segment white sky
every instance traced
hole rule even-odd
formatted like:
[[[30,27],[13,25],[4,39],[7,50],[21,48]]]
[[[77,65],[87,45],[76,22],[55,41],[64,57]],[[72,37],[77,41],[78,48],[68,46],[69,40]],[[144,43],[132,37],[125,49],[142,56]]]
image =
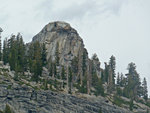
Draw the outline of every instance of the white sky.
[[[0,27],[2,27],[4,31],[2,34],[3,38],[9,36],[13,33],[21,32],[26,42],[31,41],[32,37],[36,34],[47,24],[52,21],[65,21],[71,24],[71,26],[75,28],[83,39],[85,45],[89,52],[90,57],[93,53],[97,53],[103,68],[103,63],[109,60],[110,56],[113,55],[116,57],[117,63],[117,71],[122,72],[125,74],[128,63],[135,62],[137,66],[137,71],[140,73],[142,80],[144,76],[147,78],[149,90],[149,96],[150,94],[150,43],[150,0],[77,0],[17,0],[0,0]]]

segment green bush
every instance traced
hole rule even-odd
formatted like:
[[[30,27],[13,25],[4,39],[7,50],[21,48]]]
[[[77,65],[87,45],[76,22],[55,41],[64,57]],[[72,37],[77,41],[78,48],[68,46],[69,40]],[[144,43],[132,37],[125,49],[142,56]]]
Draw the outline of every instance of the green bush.
[[[7,89],[11,89],[12,85],[8,85]]]

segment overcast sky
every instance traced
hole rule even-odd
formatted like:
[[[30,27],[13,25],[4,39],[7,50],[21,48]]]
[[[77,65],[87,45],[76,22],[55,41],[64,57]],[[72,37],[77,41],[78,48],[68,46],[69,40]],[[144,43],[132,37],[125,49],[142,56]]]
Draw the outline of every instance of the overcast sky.
[[[9,36],[13,33],[15,34],[19,32],[23,35],[25,41],[27,42],[31,41],[32,37],[40,31],[44,26],[50,22],[59,20],[60,21],[65,21],[71,24],[71,26],[75,28],[83,39],[85,45],[89,52],[89,56],[96,52],[101,62],[102,68],[104,63],[108,61],[111,55],[113,55],[116,57],[117,65],[117,72],[127,73],[126,69],[129,62],[135,62],[137,66],[137,71],[140,73],[142,80],[144,76],[147,78],[149,90],[149,96],[150,94],[150,41],[150,0],[0,0],[0,27],[2,27],[4,31],[2,34],[3,39]]]

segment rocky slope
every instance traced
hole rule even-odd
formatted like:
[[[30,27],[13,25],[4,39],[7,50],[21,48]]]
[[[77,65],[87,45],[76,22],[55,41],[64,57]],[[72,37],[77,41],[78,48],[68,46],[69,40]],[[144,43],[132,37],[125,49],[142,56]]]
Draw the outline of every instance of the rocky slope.
[[[23,83],[23,79],[19,81],[14,81],[13,76],[15,75],[6,67],[5,69],[4,66],[1,70],[0,79],[0,110],[4,110],[7,103],[7,105],[9,105],[12,110],[16,113],[71,113],[96,113],[100,112],[100,110],[104,113],[130,113],[130,111],[121,108],[111,104],[105,99],[101,97],[89,96],[80,95],[80,97],[76,95],[76,96],[65,94],[58,92],[40,90],[36,90],[29,85],[24,82]]]
[[[117,106],[111,103],[108,98],[106,98],[99,96],[97,96],[99,97],[82,94],[78,94],[70,95],[66,93],[60,92],[58,91],[44,90],[37,88],[39,84],[40,83],[33,83],[29,81],[28,80],[28,76],[20,77],[22,76],[18,77],[21,78],[18,82],[14,80],[15,74],[14,72],[10,70],[9,66],[1,65],[0,68],[0,111],[4,111],[6,104],[10,106],[11,110],[15,112],[16,113],[132,113],[131,111],[127,110],[128,108],[125,109]],[[139,103],[135,103],[136,107],[138,108],[134,109],[134,113],[147,113],[147,106],[144,105]]]
[[[6,85],[2,85],[1,83],[0,88],[1,86],[0,93],[0,108],[1,110],[4,109],[6,104],[7,104],[17,113],[71,113],[69,112],[76,113],[98,113],[100,110],[104,113],[130,113],[129,111],[125,110],[122,109],[113,105],[109,105],[109,104],[105,102],[105,100],[97,98],[91,98],[90,100],[79,98],[78,98],[75,96],[68,95],[56,93],[55,91],[55,93],[51,91],[34,91],[34,90],[24,86],[24,87],[17,86],[12,86],[12,89],[10,89],[6,90],[5,88],[9,87]]]

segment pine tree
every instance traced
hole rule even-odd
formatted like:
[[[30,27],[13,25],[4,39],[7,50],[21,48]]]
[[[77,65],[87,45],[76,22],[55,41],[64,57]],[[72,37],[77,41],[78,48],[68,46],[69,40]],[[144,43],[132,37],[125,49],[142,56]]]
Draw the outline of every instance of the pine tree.
[[[148,96],[147,83],[145,76],[142,83],[142,90],[143,88],[142,94],[144,99],[147,100],[148,98]]]
[[[19,34],[18,32],[17,38],[16,42],[17,41],[15,46],[18,48],[16,48],[17,50],[17,71],[20,72],[24,72],[26,69],[25,70],[26,66],[26,62],[25,49],[25,45],[22,37],[20,33]]]
[[[75,56],[72,60],[71,65],[73,73],[76,74],[78,73],[78,57]]]
[[[35,55],[34,58],[35,56],[34,63],[34,67],[35,65],[34,70],[34,76],[33,76],[36,81],[38,81],[39,76],[42,74],[42,62],[41,58],[42,60],[41,55],[41,48],[39,42],[35,42],[34,45],[34,51],[35,49],[34,54]]]
[[[103,87],[101,78],[98,77],[96,71],[93,61],[92,64],[92,87],[96,88],[95,89],[94,93],[97,97],[99,95],[104,96],[104,88]],[[94,60],[95,59],[96,61],[97,57],[97,55],[95,58],[95,54],[92,58]],[[97,59],[97,61],[98,61],[98,60]]]
[[[96,76],[98,75],[94,74],[92,78],[92,85],[95,89],[95,92],[94,92],[97,97],[99,95],[104,96],[104,90],[101,79]]]
[[[120,81],[120,86],[123,87],[126,85],[126,79],[122,73],[121,72]]]
[[[141,91],[140,92],[141,88],[140,89],[141,86],[140,77],[136,70],[136,65],[135,64],[131,62],[132,63],[129,63],[127,70],[128,68],[128,74],[126,74],[127,78],[126,85],[124,89],[124,94],[125,96],[133,99],[133,100],[137,100],[140,95]]]
[[[20,33],[18,33],[17,37],[14,35],[11,36],[9,40],[5,39],[4,41],[3,52],[3,58],[4,64],[9,63],[10,65],[10,69],[15,71],[16,72],[24,72],[25,70],[26,65],[25,58],[25,45],[23,41],[23,39]]]
[[[46,56],[47,56],[45,44],[43,42],[42,47],[42,65],[45,66],[47,61]]]
[[[66,80],[66,74],[64,66],[62,66],[61,74],[62,80]]]
[[[33,70],[32,65],[33,65],[34,55],[34,44],[30,44],[29,47],[27,59],[27,63],[30,71],[32,74]]]
[[[69,71],[68,74],[69,72],[68,76],[69,74],[68,78],[69,90],[68,92],[71,94],[72,92],[72,71],[70,66],[68,70]]]
[[[3,31],[0,27],[0,62],[2,59],[2,52],[1,45],[2,47],[1,40],[1,32]]]
[[[120,76],[119,72],[118,71],[117,80],[117,85],[120,86],[120,81],[121,83]]]
[[[17,45],[15,37],[17,36],[13,35],[12,35],[8,41],[8,49],[9,47],[8,52],[9,53],[8,60],[10,65],[10,69],[16,71],[17,71],[17,51],[18,53],[17,49]]]
[[[129,62],[127,69],[129,74],[134,76],[137,72],[136,71],[136,67],[135,63],[131,62],[130,64]]]
[[[29,48],[30,48],[29,51],[29,58],[28,56],[30,71],[33,73],[32,80],[35,80],[37,83],[39,79],[39,77],[42,73],[42,49],[40,44],[37,40],[37,42],[35,42],[32,44],[31,44]]]
[[[113,73],[111,68],[109,64],[108,71],[108,75],[109,73],[108,80],[108,87],[107,88],[109,93],[112,93],[115,89],[115,84],[113,82],[114,77],[113,79]]]
[[[53,76],[53,65],[52,61],[50,61],[49,66],[49,76],[53,77],[51,76]]]
[[[83,76],[85,76],[86,68],[87,70],[86,63],[86,50],[83,51],[82,60],[82,68]]]
[[[131,99],[129,105],[130,110],[133,111],[133,105],[134,107],[133,99]]]
[[[83,80],[82,84],[79,89],[80,94],[81,93],[83,93],[87,94],[87,76],[86,74],[83,78]]]
[[[115,72],[116,64],[116,60],[114,56],[112,55],[109,62],[110,67],[112,71],[112,76],[113,84],[115,84],[115,74],[116,76]]]
[[[56,44],[55,59],[56,65],[57,66],[59,66],[59,59],[60,61],[59,53],[60,55],[59,50],[59,43]]]
[[[8,63],[8,43],[7,38],[5,38],[3,44],[3,61],[5,65]]]
[[[108,83],[109,71],[109,67],[105,61],[104,65],[105,63],[104,75],[104,80],[106,81],[103,81]]]

